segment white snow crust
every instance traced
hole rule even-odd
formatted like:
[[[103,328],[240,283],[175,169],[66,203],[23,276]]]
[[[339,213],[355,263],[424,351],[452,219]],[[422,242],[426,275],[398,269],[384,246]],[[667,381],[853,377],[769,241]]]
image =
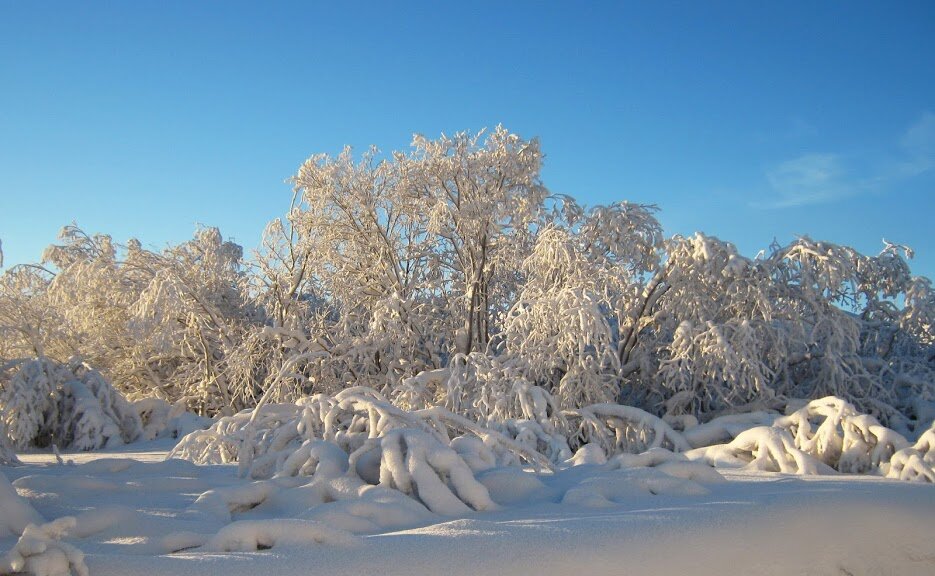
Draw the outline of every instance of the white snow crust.
[[[407,480],[417,487],[422,473],[435,478],[426,485],[438,487],[458,453],[452,448],[440,451],[426,433],[398,432],[383,437],[392,449],[376,444],[378,476],[385,463],[386,482],[371,484],[347,472],[331,445],[307,443],[296,454],[318,455],[311,474],[282,474],[261,480],[238,476],[236,465],[196,465],[177,459],[158,461],[159,452],[121,452],[65,454],[61,465],[51,456],[25,454],[21,465],[0,467],[0,508],[6,532],[0,533],[0,574],[19,572],[54,575],[254,575],[259,571],[287,575],[307,573],[417,575],[540,574],[619,574],[623,565],[632,574],[686,573],[697,574],[873,574],[928,574],[935,565],[930,541],[935,524],[935,485],[890,481],[878,476],[783,474],[747,466],[741,471],[723,467],[720,474],[706,463],[658,447],[642,454],[617,454],[603,464],[583,462],[537,473],[517,466],[495,466],[471,475],[472,497],[488,506],[431,507],[432,497],[414,497],[400,488]],[[925,435],[913,449],[928,454]],[[752,428],[753,437],[768,429],[782,435],[781,429]],[[418,452],[417,462],[410,469],[406,458]]]

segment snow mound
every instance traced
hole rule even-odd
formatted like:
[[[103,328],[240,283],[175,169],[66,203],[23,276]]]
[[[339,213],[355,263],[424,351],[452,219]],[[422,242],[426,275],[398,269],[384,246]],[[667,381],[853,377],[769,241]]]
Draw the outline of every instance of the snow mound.
[[[478,481],[486,487],[492,499],[500,505],[511,505],[530,501],[546,494],[548,487],[534,474],[515,467],[505,467],[490,470],[478,475]]]
[[[620,454],[612,458],[605,466],[609,469],[653,468],[674,477],[706,483],[716,483],[725,481],[724,477],[708,464],[696,461],[692,461],[682,453],[676,453],[660,448],[653,448],[640,454]]]
[[[35,509],[24,499],[20,497],[13,486],[2,472],[0,472],[0,538],[13,534],[20,536],[29,524],[40,524],[45,522]]]
[[[66,534],[75,528],[76,522],[74,517],[62,517],[52,522],[40,525],[30,524],[25,528],[15,547],[0,559],[0,574],[30,574],[34,576],[89,576],[89,572],[84,560],[84,553],[72,545],[61,541]]]
[[[364,485],[349,493],[341,489],[341,481],[328,481],[328,495],[335,499],[310,508],[300,516],[305,519],[314,520],[356,534],[371,534],[426,524],[438,518],[423,505],[397,491],[378,486]]]
[[[318,544],[348,546],[358,543],[358,539],[348,532],[327,526],[320,522],[295,519],[270,519],[266,520],[246,520],[233,522],[225,526],[202,546],[200,550],[222,552],[263,550],[278,547],[301,547]]]
[[[223,522],[231,522],[233,514],[243,512],[257,507],[275,493],[277,487],[269,481],[259,481],[248,484],[236,486],[225,487],[209,490],[201,494],[192,505],[190,511],[199,512]]]
[[[648,496],[664,495],[673,496],[694,496],[707,494],[708,490],[698,482],[675,477],[660,470],[648,468],[614,470],[598,473],[587,477],[578,484],[566,491],[561,501],[562,504],[591,508],[602,508],[614,506],[629,501],[643,499]]]
[[[100,373],[83,363],[75,361],[64,364],[45,358],[23,362],[13,377],[0,388],[0,415],[16,448],[23,449],[33,446],[43,448],[51,445],[80,450],[90,450],[121,445],[138,439],[142,432],[141,422],[137,413],[129,403]]]
[[[572,458],[568,459],[565,463],[571,466],[590,465],[600,465],[607,462],[607,458],[606,454],[599,444],[593,444],[589,443],[582,446],[576,451]]]

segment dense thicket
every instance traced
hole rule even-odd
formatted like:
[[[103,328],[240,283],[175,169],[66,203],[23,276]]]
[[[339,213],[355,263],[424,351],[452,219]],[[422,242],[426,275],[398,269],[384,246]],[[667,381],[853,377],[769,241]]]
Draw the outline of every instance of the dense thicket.
[[[259,401],[289,401],[316,393],[333,395],[351,386],[367,386],[412,411],[436,405],[480,423],[564,413],[588,423],[583,407],[624,403],[663,417],[677,427],[729,413],[780,407],[789,399],[837,395],[907,435],[916,436],[931,422],[935,397],[935,295],[930,280],[910,275],[908,248],[887,244],[878,256],[864,256],[851,248],[804,237],[747,259],[731,244],[706,235],[664,237],[654,206],[622,202],[585,209],[570,197],[551,194],[540,180],[540,145],[498,128],[490,133],[414,140],[410,150],[382,157],[373,149],[356,161],[349,149],[336,157],[312,156],[293,177],[294,195],[288,214],[270,224],[251,258],[214,228],[199,229],[191,241],[159,251],[145,249],[137,239],[118,247],[110,237],[67,226],[39,264],[10,267],[0,279],[0,384],[8,389],[23,358],[79,359],[102,373],[132,399],[154,396],[202,413],[230,415]]]

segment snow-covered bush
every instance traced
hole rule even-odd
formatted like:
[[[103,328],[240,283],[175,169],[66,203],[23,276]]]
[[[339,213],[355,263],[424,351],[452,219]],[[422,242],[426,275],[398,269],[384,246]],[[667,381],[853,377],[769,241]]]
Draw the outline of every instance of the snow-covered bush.
[[[298,428],[298,418],[301,413],[301,407],[293,404],[268,404],[258,410],[250,411],[245,410],[235,415],[219,418],[209,429],[195,431],[183,437],[170,453],[168,458],[181,458],[200,464],[221,464],[239,462],[242,448],[248,446],[252,457],[277,455],[284,449],[301,440]],[[266,469],[262,471],[258,470],[251,476],[257,478],[271,476],[275,469]],[[283,461],[287,455],[281,455]]]
[[[394,390],[396,404],[409,409],[424,409],[434,406],[441,406],[484,427],[499,431],[527,447],[530,451],[544,454],[551,462],[560,462],[571,455],[566,436],[569,425],[559,408],[558,401],[545,389],[530,382],[523,374],[523,368],[513,361],[475,352],[468,355],[455,355],[447,368],[427,371],[403,380]]]
[[[803,474],[825,474],[839,472],[854,474],[881,474],[893,479],[935,481],[933,470],[935,463],[935,428],[928,429],[913,446],[899,433],[883,426],[873,416],[861,413],[850,403],[836,396],[810,401],[790,401],[787,415],[783,416],[762,412],[724,416],[686,430],[683,436],[693,448],[686,453],[690,459],[704,461],[716,467]],[[619,459],[633,458],[638,461],[649,456],[649,452],[633,457],[622,454]],[[725,445],[715,443],[730,440]]]
[[[471,469],[457,452],[431,435],[418,430],[402,429],[394,430],[379,438],[368,441],[350,456],[350,468],[365,480],[377,477],[381,486],[397,490],[419,500],[432,512],[447,515],[461,514],[472,510],[490,510],[496,508],[486,488],[476,480]],[[379,469],[367,470],[377,464]]]
[[[930,429],[923,433],[917,442],[898,451],[891,457],[886,473],[887,477],[901,480],[916,481],[935,483],[935,424]]]
[[[210,419],[194,414],[185,410],[181,402],[171,405],[164,400],[157,398],[145,398],[131,403],[140,418],[142,426],[141,439],[148,440],[165,437],[174,438],[180,438],[194,431],[207,428],[214,422]]]
[[[80,450],[89,450],[126,443],[138,439],[142,432],[140,418],[132,406],[101,374],[87,365],[78,361],[62,364],[46,358],[21,362],[0,389],[0,414],[15,447],[22,449],[32,446],[41,447],[55,446]]]
[[[691,449],[684,437],[662,419],[635,407],[612,404],[596,404],[565,412],[566,417],[578,423],[575,439],[577,446],[596,442],[608,455],[623,452],[639,453],[651,448],[662,447],[678,451]]]
[[[772,427],[755,427],[741,433],[730,443],[691,450],[687,455],[690,459],[701,460],[715,467],[738,468],[754,471],[779,472],[807,475],[833,473],[833,469],[812,456],[798,449],[792,436],[784,429]]]
[[[197,463],[219,463],[238,462],[244,472],[254,478],[268,478],[281,471],[287,460],[307,442],[322,440],[332,443],[347,454],[355,452],[369,440],[381,437],[396,429],[421,430],[445,445],[451,444],[453,436],[468,434],[479,440],[491,454],[495,454],[498,463],[525,462],[541,468],[550,466],[549,458],[511,437],[437,406],[420,410],[408,411],[395,406],[379,393],[365,387],[353,387],[345,390],[333,397],[321,394],[301,399],[295,404],[262,404],[253,410],[220,419],[208,430],[194,432],[183,438],[169,456],[187,459]]]
[[[773,426],[787,430],[794,438],[795,446],[841,472],[850,473],[865,473],[875,469],[888,460],[897,451],[908,446],[906,439],[901,435],[883,426],[872,416],[858,413],[853,405],[837,397],[826,397],[809,403],[788,415],[775,420]]]

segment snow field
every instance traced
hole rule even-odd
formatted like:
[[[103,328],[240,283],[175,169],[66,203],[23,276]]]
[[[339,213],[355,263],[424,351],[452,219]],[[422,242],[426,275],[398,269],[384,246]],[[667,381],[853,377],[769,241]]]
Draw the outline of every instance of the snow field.
[[[476,475],[497,509],[438,515],[403,492],[345,477],[282,477],[259,481],[237,477],[234,465],[196,466],[176,459],[152,464],[113,456],[71,466],[33,457],[23,466],[1,468],[19,495],[0,489],[4,520],[15,506],[22,514],[0,542],[8,564],[20,554],[35,574],[82,574],[82,563],[92,575],[175,574],[256,574],[258,570],[286,574],[526,574],[619,574],[622,566],[632,574],[685,573],[814,574],[930,574],[935,567],[935,552],[930,537],[935,525],[935,487],[863,476],[795,476],[757,471],[732,471],[699,481],[662,471],[668,464],[700,465],[660,451],[614,459],[605,465],[585,464],[538,474],[515,467],[494,467]],[[22,538],[16,536],[26,521],[34,524]]]

